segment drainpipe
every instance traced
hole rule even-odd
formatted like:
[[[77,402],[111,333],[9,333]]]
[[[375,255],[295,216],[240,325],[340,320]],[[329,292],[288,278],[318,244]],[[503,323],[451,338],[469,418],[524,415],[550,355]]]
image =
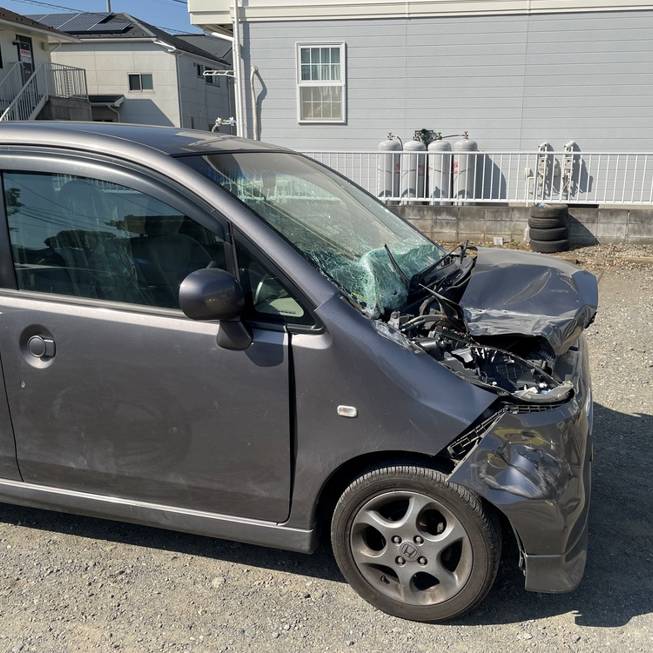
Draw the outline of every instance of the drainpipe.
[[[259,140],[258,113],[255,85],[255,78],[258,73],[258,67],[252,66],[250,72],[250,79],[249,77],[250,85],[251,100],[252,116],[253,140]]]

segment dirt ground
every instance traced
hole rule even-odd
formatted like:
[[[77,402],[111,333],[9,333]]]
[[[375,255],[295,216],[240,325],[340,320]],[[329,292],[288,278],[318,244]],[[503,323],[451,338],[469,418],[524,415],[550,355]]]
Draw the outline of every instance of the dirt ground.
[[[600,274],[601,309],[596,322],[588,332],[592,361],[595,407],[595,463],[589,558],[586,576],[578,591],[563,596],[525,593],[523,579],[511,560],[503,565],[495,586],[481,608],[451,625],[420,625],[385,616],[360,600],[343,581],[326,548],[311,557],[153,529],[0,504],[0,652],[69,653],[116,650],[133,652],[166,651],[385,651],[419,653],[440,650],[474,652],[525,650],[538,651],[652,651],[653,645],[653,264],[618,262],[618,250],[594,252],[577,250],[574,255]]]

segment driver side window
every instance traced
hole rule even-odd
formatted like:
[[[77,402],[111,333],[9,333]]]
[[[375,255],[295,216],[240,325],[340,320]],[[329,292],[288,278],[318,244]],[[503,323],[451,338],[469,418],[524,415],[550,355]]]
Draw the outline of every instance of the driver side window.
[[[309,325],[313,323],[310,315],[287,288],[277,275],[270,271],[259,258],[244,244],[236,239],[236,251],[240,281],[244,289],[247,303],[245,316],[255,320],[287,322],[296,324]]]
[[[178,210],[154,197],[128,187],[91,178],[48,173],[6,172],[2,174],[6,211],[18,289],[168,308],[178,308],[179,285],[189,273],[204,267],[225,267],[224,234],[213,233]]]

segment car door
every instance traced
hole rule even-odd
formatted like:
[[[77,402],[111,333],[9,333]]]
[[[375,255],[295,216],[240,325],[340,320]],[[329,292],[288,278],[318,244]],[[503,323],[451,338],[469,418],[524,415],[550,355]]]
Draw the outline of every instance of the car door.
[[[1,244],[0,348],[19,468],[24,482],[271,521],[282,521],[288,515],[290,486],[290,445],[288,336],[283,329],[260,326],[253,330],[253,344],[245,351],[227,351],[216,344],[217,324],[191,321],[178,310],[178,286],[185,274],[205,266],[230,267],[226,223],[174,190],[147,175],[121,168],[118,164],[92,165],[70,157],[0,156],[4,209],[8,227]]]

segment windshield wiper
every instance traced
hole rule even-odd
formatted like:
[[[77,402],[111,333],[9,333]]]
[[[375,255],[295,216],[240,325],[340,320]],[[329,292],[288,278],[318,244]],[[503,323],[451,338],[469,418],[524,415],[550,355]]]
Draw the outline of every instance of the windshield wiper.
[[[389,259],[394,269],[404,282],[406,285],[407,290],[408,290],[412,279],[408,277],[399,264],[387,244],[384,244],[384,248],[386,251]]]
[[[438,293],[431,288],[423,284],[418,279],[415,283],[413,280],[419,275],[414,275],[412,279],[408,277],[401,267],[386,243],[384,247],[388,255],[388,257],[394,269],[407,285],[407,289],[410,291],[410,284],[413,283],[425,290],[432,296],[437,299],[444,313],[447,314],[443,304],[447,304],[453,307],[459,316],[462,316],[462,311],[459,305],[454,301]],[[465,243],[464,247],[466,248],[467,244]]]
[[[415,274],[410,281],[410,285],[413,287],[420,285],[429,273],[436,269],[442,262],[453,256],[458,249],[461,249],[460,257],[461,261],[463,260],[469,247],[469,240],[467,240],[462,243],[460,243],[422,271]]]

